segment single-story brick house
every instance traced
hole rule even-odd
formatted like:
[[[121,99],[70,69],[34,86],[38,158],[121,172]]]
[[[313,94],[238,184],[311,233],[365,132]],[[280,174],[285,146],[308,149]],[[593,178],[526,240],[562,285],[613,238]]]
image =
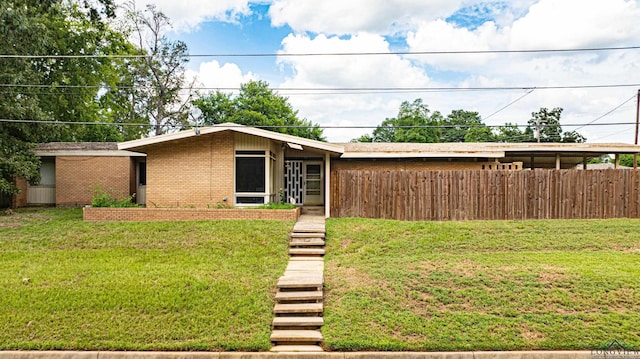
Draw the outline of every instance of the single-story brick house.
[[[145,154],[136,152],[118,150],[117,143],[104,143],[70,142],[68,143],[47,143],[38,145],[35,152],[41,159],[40,175],[41,179],[37,185],[33,185],[22,179],[17,179],[17,184],[21,191],[14,199],[13,203],[15,207],[21,207],[29,205],[42,205],[75,206],[90,204],[93,194],[96,189],[110,190],[116,196],[128,196],[137,192],[136,188],[137,164],[144,161]]]
[[[150,207],[189,207],[248,206],[278,201],[283,197],[300,205],[325,205],[325,214],[329,216],[329,206],[332,190],[330,178],[331,171],[369,169],[392,171],[419,170],[518,170],[534,168],[569,169],[592,158],[608,154],[623,154],[640,152],[640,146],[624,144],[459,143],[433,144],[393,143],[327,143],[236,124],[228,123],[120,143],[54,143],[40,145],[35,152],[42,158],[41,183],[35,187],[20,181],[23,192],[13,200],[16,207],[31,204],[79,205],[90,203],[92,191],[97,186],[124,195],[136,194],[137,201]]]

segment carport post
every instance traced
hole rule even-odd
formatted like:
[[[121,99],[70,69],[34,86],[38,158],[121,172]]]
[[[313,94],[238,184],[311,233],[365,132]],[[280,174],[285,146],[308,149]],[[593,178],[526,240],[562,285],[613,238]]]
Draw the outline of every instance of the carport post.
[[[325,217],[328,218],[330,217],[330,190],[331,189],[330,184],[331,177],[330,166],[330,156],[329,152],[326,152],[325,155],[325,197],[324,203],[325,209]]]

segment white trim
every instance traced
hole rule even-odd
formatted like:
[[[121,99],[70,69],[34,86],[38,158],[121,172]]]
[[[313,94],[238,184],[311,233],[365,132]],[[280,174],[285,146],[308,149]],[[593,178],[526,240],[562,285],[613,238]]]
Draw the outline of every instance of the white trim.
[[[288,142],[300,145],[341,155],[344,151],[344,146],[304,138],[260,129],[232,123],[225,123],[212,126],[199,128],[201,135],[231,130],[237,132],[266,138],[282,142]],[[158,143],[198,136],[192,129],[179,132],[135,140],[126,142],[118,143],[118,149],[122,150],[142,147]]]
[[[308,197],[318,197],[319,201],[324,202],[325,198],[323,183],[325,181],[325,177],[323,165],[322,160],[303,160],[302,165],[303,166],[302,171],[303,190],[302,203],[304,205],[319,205],[319,202],[311,201],[310,203],[307,197],[307,193],[308,189],[307,184],[308,179],[307,166],[312,165],[318,165],[320,173],[319,183],[319,187],[318,189],[320,193],[317,195],[311,195]]]
[[[473,152],[403,152],[397,151],[399,152],[346,152],[339,158],[348,159],[363,159],[386,158],[473,158],[477,157],[490,158],[501,158],[505,157],[505,152],[501,151]]]
[[[331,203],[330,198],[331,200],[330,191],[330,180],[331,176],[330,169],[330,155],[327,153],[325,153],[325,194],[324,192],[325,198],[325,204],[324,202],[325,210],[325,217],[328,218],[330,217],[330,205]]]
[[[233,202],[234,206],[257,206],[269,203],[270,198],[272,194],[270,192],[270,173],[271,161],[270,152],[267,148],[266,150],[235,150],[233,162],[234,166],[234,189]],[[236,163],[238,158],[262,158],[265,165],[265,172],[264,176],[265,190],[264,192],[237,192],[237,172]],[[263,203],[259,204],[249,203],[237,203],[237,197],[263,197]],[[238,152],[244,152],[242,151],[256,152],[256,154],[238,154]],[[262,154],[258,154],[257,152],[262,152]]]
[[[38,156],[44,157],[49,156],[80,156],[103,157],[146,157],[146,154],[137,152],[120,150],[107,150],[105,151],[97,150],[36,150],[33,152]]]

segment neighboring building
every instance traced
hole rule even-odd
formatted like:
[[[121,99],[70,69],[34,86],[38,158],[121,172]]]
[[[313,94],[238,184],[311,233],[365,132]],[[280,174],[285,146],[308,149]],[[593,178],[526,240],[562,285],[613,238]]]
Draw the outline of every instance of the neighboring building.
[[[626,154],[640,151],[640,146],[621,144],[456,143],[436,144],[390,143],[327,143],[235,124],[229,123],[120,143],[52,143],[38,146],[36,153],[42,158],[41,183],[35,187],[22,182],[23,193],[14,200],[17,206],[32,204],[78,205],[89,204],[95,186],[124,196],[136,193],[137,203],[160,207],[189,207],[248,206],[280,201],[282,197],[299,205],[324,205],[327,217],[332,189],[328,174],[333,171],[370,169],[390,171],[419,170],[517,170],[537,168],[570,169],[593,158],[608,154]]]
[[[136,185],[136,164],[144,158],[145,154],[118,150],[117,143],[82,143],[52,143],[42,144],[36,147],[35,152],[41,158],[40,181],[37,185],[29,183],[23,179],[16,181],[22,192],[14,198],[14,205],[18,207],[34,205],[76,206],[90,204],[95,189],[102,189],[120,197],[129,196],[137,192]]]

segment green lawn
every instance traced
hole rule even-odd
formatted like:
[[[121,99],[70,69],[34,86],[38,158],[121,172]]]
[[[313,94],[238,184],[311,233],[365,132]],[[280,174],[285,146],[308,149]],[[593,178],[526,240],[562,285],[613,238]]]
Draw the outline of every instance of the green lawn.
[[[326,290],[324,335],[327,347],[333,350],[474,350],[593,349],[614,338],[640,348],[640,219],[471,222],[406,222],[358,219],[332,219],[327,222]]]
[[[254,221],[124,223],[83,223],[80,209],[19,210],[14,215],[0,215],[0,340],[0,349],[157,350],[268,350],[276,279],[283,272],[287,262],[287,235],[294,222]]]

